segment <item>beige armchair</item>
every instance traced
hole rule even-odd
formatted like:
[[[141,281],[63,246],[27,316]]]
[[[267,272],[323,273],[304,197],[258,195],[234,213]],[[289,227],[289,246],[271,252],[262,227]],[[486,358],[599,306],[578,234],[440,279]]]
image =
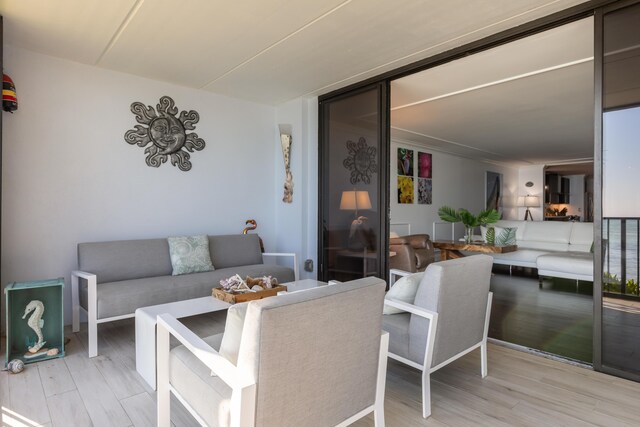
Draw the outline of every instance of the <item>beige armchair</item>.
[[[428,265],[434,261],[435,257],[433,245],[428,234],[417,234],[408,236],[394,237],[390,238],[390,251],[396,254],[389,258],[389,268],[401,270],[413,273],[416,272],[424,271]]]
[[[331,286],[325,286],[250,302],[234,311],[230,307],[225,334],[200,339],[174,318],[166,314],[158,316],[157,344],[158,370],[158,426],[170,426],[170,393],[174,394],[202,425],[243,427],[248,426],[346,426],[372,412],[376,426],[384,427],[384,396],[388,334],[381,329],[383,300],[386,283],[378,278],[371,277]],[[236,355],[216,350],[229,333],[231,318],[244,311],[244,324],[240,327],[239,344]],[[183,345],[169,351],[170,334],[176,337]]]
[[[422,387],[423,415],[426,419],[431,414],[430,391],[430,374],[462,356],[479,347],[481,351],[481,377],[487,376],[487,354],[486,343],[491,308],[492,294],[489,290],[492,262],[492,257],[485,255],[475,255],[458,259],[433,263],[428,266],[419,285],[412,304],[391,299],[386,299],[384,304],[404,310],[404,313],[383,316],[383,329],[390,333],[389,357],[422,371]]]

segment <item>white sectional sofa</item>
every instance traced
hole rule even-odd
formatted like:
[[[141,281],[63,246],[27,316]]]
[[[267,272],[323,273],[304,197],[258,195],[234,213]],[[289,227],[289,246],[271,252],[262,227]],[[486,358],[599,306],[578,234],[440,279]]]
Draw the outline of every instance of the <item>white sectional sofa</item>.
[[[540,277],[547,276],[589,281],[593,281],[593,254],[591,250],[593,239],[593,223],[542,221],[499,220],[495,225],[501,227],[517,227],[516,236],[518,251],[500,254],[492,254],[495,264],[536,268]]]

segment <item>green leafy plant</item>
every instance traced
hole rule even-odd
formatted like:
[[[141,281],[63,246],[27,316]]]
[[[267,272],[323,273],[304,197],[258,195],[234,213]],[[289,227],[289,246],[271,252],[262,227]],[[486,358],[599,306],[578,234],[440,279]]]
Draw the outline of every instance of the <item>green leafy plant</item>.
[[[470,212],[463,208],[456,210],[447,206],[442,206],[438,211],[439,216],[443,221],[455,223],[458,222],[462,222],[467,228],[471,228],[497,222],[500,218],[500,214],[495,209],[483,210],[478,215],[474,215]]]

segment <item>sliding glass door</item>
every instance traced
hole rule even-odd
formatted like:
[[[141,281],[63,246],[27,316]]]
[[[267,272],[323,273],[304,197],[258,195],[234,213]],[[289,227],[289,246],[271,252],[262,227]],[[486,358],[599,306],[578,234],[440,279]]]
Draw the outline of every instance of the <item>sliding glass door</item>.
[[[602,111],[602,212],[601,253],[602,261],[601,338],[601,367],[635,379],[640,378],[640,293],[639,285],[640,223],[640,141],[640,3],[633,6],[604,13],[602,23]]]
[[[388,153],[386,112],[387,108],[387,84],[381,83],[336,98],[320,99],[320,169],[319,212],[320,221],[319,238],[320,278],[325,281],[332,280],[346,281],[368,276],[385,277],[387,244],[387,172]]]

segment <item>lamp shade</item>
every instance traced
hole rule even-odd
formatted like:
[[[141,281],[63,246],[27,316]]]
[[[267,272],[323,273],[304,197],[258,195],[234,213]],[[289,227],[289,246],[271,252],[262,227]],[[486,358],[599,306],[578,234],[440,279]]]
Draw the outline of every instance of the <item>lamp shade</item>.
[[[368,191],[357,191],[343,191],[340,204],[340,210],[354,210],[371,209],[372,207]]]
[[[539,207],[540,205],[540,200],[538,196],[525,196],[524,199],[524,206],[527,207]]]

